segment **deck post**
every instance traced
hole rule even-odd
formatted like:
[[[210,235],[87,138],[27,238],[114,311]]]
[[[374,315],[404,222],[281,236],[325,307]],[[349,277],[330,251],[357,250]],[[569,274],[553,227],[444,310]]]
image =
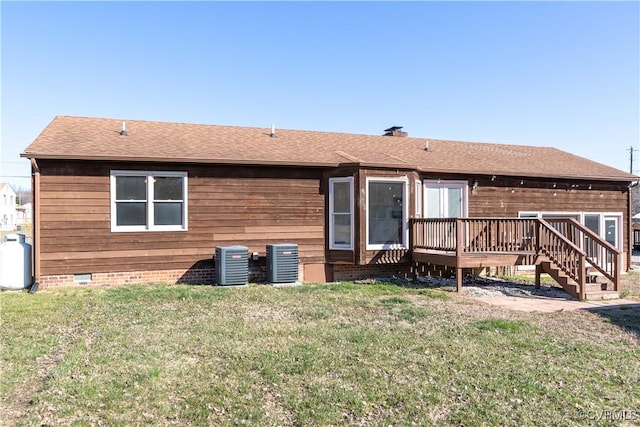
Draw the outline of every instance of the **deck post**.
[[[578,276],[579,280],[579,300],[586,300],[586,271],[585,258],[581,253],[579,256],[579,272]]]
[[[541,280],[542,268],[541,264],[537,263],[536,262],[535,269],[535,289],[539,289],[541,286]]]
[[[455,229],[456,235],[456,292],[460,292],[462,289],[463,273],[463,269],[459,267],[461,261],[462,251],[462,221],[460,218],[456,218],[456,231]]]
[[[463,234],[462,229],[462,220],[459,218],[457,218],[455,223],[456,225],[456,253],[457,263],[458,263],[462,253],[462,246],[463,248],[462,241]]]
[[[410,254],[412,254],[416,244],[416,237],[417,223],[413,218],[409,218],[409,246]]]
[[[615,255],[616,260],[613,273],[614,279],[613,283],[614,287],[614,291],[618,291],[619,284],[620,278],[620,272],[622,265],[621,263],[622,259],[622,254],[620,251],[619,253]],[[628,252],[632,251],[632,248],[628,248]],[[629,265],[628,264],[627,269],[629,269]]]

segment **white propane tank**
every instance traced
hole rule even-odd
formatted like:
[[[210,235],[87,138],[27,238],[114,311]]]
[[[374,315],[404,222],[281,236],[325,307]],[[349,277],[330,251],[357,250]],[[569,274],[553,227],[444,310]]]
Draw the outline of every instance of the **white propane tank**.
[[[31,245],[25,242],[25,236],[22,234],[10,234],[5,236],[4,242],[0,247],[0,288],[14,290],[23,289],[31,286],[32,282],[31,251]]]

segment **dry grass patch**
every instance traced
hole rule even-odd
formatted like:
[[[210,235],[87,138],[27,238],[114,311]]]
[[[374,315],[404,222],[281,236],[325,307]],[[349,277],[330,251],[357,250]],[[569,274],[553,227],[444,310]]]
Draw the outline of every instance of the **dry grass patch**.
[[[640,407],[640,354],[637,328],[619,325],[598,314],[581,312],[543,314],[521,313],[484,305],[454,294],[430,289],[410,289],[390,284],[358,285],[347,283],[283,288],[258,286],[230,289],[201,286],[131,286],[112,289],[73,289],[36,293],[2,293],[2,381],[0,388],[1,424],[154,425],[501,425],[581,425],[589,422],[582,415],[584,410],[633,409]]]

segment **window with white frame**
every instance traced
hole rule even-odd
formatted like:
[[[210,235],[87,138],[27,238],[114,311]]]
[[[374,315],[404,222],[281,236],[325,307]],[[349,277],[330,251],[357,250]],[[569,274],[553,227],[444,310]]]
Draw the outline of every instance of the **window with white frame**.
[[[407,194],[408,182],[407,178],[367,178],[366,202],[367,210],[366,224],[367,236],[367,249],[384,249],[407,248],[408,199]]]
[[[354,204],[353,191],[354,182],[353,177],[343,177],[339,178],[329,178],[329,213],[330,217],[329,230],[330,249],[335,249],[348,250],[353,249],[353,236],[354,232],[353,217]]]
[[[468,183],[465,181],[446,181],[424,180],[424,218],[446,218],[467,217],[467,199]]]
[[[423,194],[422,181],[416,179],[415,184],[415,202],[416,200],[415,209],[415,214],[416,218],[421,218],[422,216],[423,202]]]
[[[147,171],[112,171],[110,176],[111,182],[111,231],[180,231],[187,230],[187,172]]]
[[[618,249],[622,249],[622,230],[620,224],[622,224],[622,213],[618,212],[560,212],[556,211],[544,212],[537,212],[519,212],[518,215],[521,218],[540,218],[544,219],[549,218],[573,218],[590,230],[604,239]]]

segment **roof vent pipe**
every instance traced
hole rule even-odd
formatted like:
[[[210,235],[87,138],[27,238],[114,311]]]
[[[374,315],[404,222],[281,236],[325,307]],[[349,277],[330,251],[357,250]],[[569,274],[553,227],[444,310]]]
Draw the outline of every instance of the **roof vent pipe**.
[[[275,124],[272,124],[271,128],[271,132],[269,136],[272,138],[275,138],[276,137],[275,130]]]
[[[126,126],[126,122],[124,120],[122,123],[122,130],[118,133],[122,136],[127,136]]]

